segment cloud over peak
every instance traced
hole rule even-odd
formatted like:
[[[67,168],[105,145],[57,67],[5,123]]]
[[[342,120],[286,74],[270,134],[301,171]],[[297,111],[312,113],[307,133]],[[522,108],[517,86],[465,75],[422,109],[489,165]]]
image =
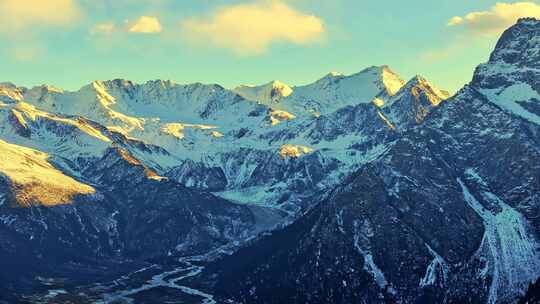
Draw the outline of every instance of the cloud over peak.
[[[517,19],[524,17],[535,17],[540,18],[540,5],[533,2],[517,2],[513,3],[498,3],[489,9],[490,10],[473,12],[469,13],[464,16],[455,16],[448,21],[447,25],[451,27],[461,27],[472,32],[488,36],[494,36],[498,35],[507,28],[517,21]]]
[[[315,42],[320,39],[325,30],[323,22],[320,18],[300,12],[279,0],[261,0],[246,4],[239,4],[221,7],[209,16],[188,18],[182,22],[182,30],[189,40],[196,43],[216,46],[229,49],[240,55],[254,55],[263,53],[275,42],[287,42],[301,45]]]

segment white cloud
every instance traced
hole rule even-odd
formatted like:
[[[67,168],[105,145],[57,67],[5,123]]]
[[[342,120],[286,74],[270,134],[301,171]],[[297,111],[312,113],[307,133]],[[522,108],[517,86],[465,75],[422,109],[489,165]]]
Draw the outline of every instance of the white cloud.
[[[464,16],[455,16],[448,21],[447,25],[453,27],[462,27],[467,30],[476,33],[488,36],[493,36],[498,35],[507,28],[516,22],[518,18],[527,17],[535,17],[540,18],[540,5],[532,2],[518,2],[514,3],[498,3],[486,11],[480,11],[468,13]]]
[[[160,22],[157,17],[145,16],[141,16],[136,22],[129,24],[128,29],[129,32],[136,33],[158,33],[162,31],[162,27]]]
[[[141,16],[134,22],[125,21],[125,24],[120,26],[115,23],[111,21],[102,22],[95,25],[91,28],[90,33],[95,34],[110,35],[116,33],[126,32],[133,33],[158,33],[162,31],[162,27],[160,22],[158,18],[146,16]]]
[[[273,42],[288,42],[301,45],[319,41],[325,30],[323,22],[320,18],[297,11],[280,0],[261,0],[246,4],[240,4],[221,7],[208,17],[192,17],[182,22],[182,29],[185,36],[193,42],[206,45],[211,44],[215,46],[230,49],[240,55],[251,55],[264,53]]]
[[[31,30],[40,29],[44,26],[64,26],[74,24],[81,16],[81,10],[76,0],[0,0],[0,32],[16,33],[22,30]]]

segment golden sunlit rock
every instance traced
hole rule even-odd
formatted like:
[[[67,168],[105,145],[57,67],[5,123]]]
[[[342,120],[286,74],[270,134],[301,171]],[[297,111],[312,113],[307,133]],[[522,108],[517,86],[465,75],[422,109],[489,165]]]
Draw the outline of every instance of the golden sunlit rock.
[[[17,203],[23,207],[28,207],[34,205],[52,206],[71,203],[75,195],[85,195],[95,193],[95,189],[88,185],[82,183],[64,174],[50,164],[47,160],[49,156],[45,153],[35,150],[8,143],[0,139],[0,172],[8,178]]]
[[[313,149],[305,146],[300,145],[296,145],[287,144],[280,146],[280,150],[279,152],[280,156],[282,159],[291,158],[297,158],[303,155],[310,153],[314,151]]]

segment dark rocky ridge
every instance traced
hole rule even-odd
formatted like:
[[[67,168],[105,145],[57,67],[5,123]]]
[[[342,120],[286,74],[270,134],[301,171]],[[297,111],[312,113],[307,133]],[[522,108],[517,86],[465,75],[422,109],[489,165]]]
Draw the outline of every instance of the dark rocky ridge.
[[[440,303],[513,303],[540,274],[540,260],[538,244],[540,204],[540,129],[538,125],[502,109],[480,92],[479,88],[510,85],[509,79],[537,86],[539,74],[528,69],[536,68],[538,60],[529,60],[528,54],[540,48],[540,21],[524,18],[504,33],[489,62],[479,67],[472,82],[438,108],[421,124],[405,132],[383,156],[359,169],[353,176],[293,225],[255,242],[208,268],[207,283],[225,298],[233,298],[243,303],[351,303],[365,301],[369,303]],[[498,75],[492,73],[501,60],[509,65]],[[518,73],[505,73],[514,69]]]

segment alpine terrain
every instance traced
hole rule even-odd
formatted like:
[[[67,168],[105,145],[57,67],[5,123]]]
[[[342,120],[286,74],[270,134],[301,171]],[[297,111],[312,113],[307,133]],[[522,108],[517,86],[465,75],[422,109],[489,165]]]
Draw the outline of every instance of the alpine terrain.
[[[452,96],[420,75],[404,80],[387,66],[372,66],[350,76],[332,72],[310,84],[295,87],[276,80],[262,85],[244,85],[230,90],[216,84],[182,84],[160,80],[139,84],[123,79],[93,82],[73,92],[46,85],[27,89],[8,82],[0,84],[0,303],[466,303],[515,303],[540,276],[540,20],[526,17],[504,32],[487,62],[476,67],[472,81]]]

